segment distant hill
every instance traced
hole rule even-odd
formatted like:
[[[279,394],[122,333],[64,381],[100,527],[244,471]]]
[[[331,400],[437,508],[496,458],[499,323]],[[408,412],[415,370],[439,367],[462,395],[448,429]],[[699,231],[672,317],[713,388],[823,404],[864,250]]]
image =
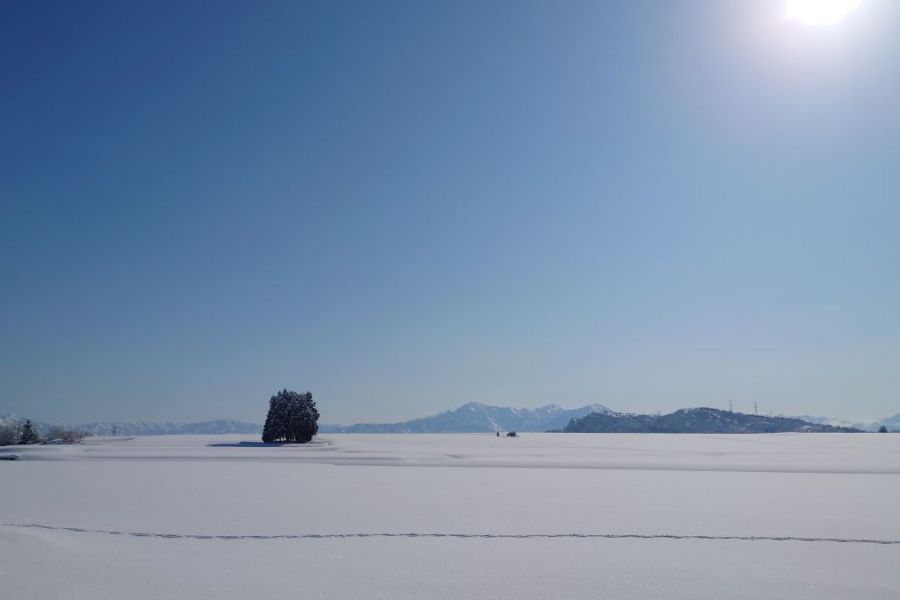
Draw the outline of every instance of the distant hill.
[[[858,429],[813,423],[796,418],[754,415],[709,408],[688,408],[665,415],[643,415],[606,412],[602,413],[593,413],[580,418],[572,419],[563,431],[575,433],[767,433],[792,432],[860,432]]]
[[[597,403],[574,409],[565,409],[553,404],[534,409],[499,407],[475,402],[471,402],[454,409],[427,417],[402,422],[378,424],[358,424],[350,426],[332,425],[320,425],[320,433],[480,433],[498,431],[514,431],[533,432],[564,428],[571,420],[592,413],[608,413],[609,409]]]

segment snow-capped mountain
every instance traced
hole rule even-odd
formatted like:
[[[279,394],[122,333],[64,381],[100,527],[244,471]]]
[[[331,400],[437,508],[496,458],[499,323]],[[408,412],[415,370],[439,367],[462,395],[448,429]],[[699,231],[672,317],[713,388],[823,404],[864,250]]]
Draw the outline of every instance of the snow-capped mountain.
[[[554,403],[534,409],[522,408],[498,407],[476,402],[471,402],[454,409],[427,417],[396,423],[370,424],[366,423],[349,426],[333,425],[320,425],[320,433],[477,433],[499,431],[520,431],[529,432],[563,428],[573,419],[595,412],[608,413],[609,409],[599,404],[593,404],[574,409],[564,409]]]

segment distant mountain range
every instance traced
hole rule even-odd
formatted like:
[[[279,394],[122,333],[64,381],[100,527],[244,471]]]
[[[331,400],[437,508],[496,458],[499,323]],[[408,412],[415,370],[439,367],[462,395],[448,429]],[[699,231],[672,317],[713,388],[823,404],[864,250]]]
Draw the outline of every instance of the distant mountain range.
[[[592,404],[573,409],[565,409],[553,404],[534,409],[501,407],[471,402],[457,408],[427,417],[394,423],[366,423],[351,425],[320,424],[320,433],[480,433],[498,431],[535,432],[553,430],[576,431],[690,432],[729,433],[790,431],[876,431],[882,424],[890,431],[900,431],[900,413],[875,423],[848,423],[815,416],[789,417],[773,417],[744,414],[709,408],[684,409],[668,415],[638,415],[615,412],[600,404]],[[240,434],[255,435],[261,433],[261,424],[225,419],[189,423],[132,421],[122,422],[97,422],[66,427],[101,436],[107,435],[132,436],[189,434]],[[25,418],[0,415],[0,426],[21,424]],[[35,422],[39,432],[46,436],[51,424]]]
[[[539,432],[565,427],[572,419],[582,417],[591,413],[610,413],[608,408],[599,404],[592,404],[574,409],[565,409],[553,403],[536,409],[499,407],[475,402],[471,402],[454,409],[430,416],[403,422],[380,424],[358,424],[349,426],[320,424],[320,433],[479,433],[501,431]]]
[[[572,420],[562,431],[569,433],[720,433],[724,434],[747,433],[816,432],[860,432],[860,429],[812,423],[798,418],[755,415],[734,412],[705,407],[684,409],[665,415],[645,415],[608,412],[604,413],[594,413]]]

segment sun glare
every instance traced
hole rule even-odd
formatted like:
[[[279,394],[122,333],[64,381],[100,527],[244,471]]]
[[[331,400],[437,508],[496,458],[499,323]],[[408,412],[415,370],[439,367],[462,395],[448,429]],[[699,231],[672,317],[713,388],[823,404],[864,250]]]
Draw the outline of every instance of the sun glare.
[[[840,21],[858,7],[862,0],[788,0],[787,7],[787,15],[788,19],[812,25],[831,25]]]

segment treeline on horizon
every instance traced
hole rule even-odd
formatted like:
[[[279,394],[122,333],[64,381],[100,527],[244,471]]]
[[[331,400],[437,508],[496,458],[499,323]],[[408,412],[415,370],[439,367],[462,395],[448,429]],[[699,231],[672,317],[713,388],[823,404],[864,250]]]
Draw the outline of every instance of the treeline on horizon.
[[[0,446],[41,444],[51,442],[72,444],[81,442],[84,438],[89,437],[90,433],[58,426],[51,426],[44,435],[40,433],[38,426],[27,418],[24,422],[0,423]]]

